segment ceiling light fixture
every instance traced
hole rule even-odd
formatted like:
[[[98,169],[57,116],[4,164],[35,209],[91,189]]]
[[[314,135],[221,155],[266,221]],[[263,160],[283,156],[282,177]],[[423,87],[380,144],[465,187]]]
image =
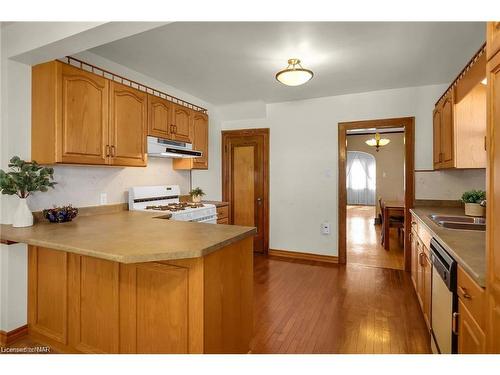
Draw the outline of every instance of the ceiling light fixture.
[[[288,86],[298,86],[303,84],[309,81],[313,76],[313,71],[303,68],[301,64],[299,59],[294,58],[288,60],[288,67],[278,72],[275,77],[280,82]]]
[[[487,78],[485,78],[480,82],[484,85],[487,85]]]
[[[379,133],[376,133],[374,138],[365,141],[365,142],[368,146],[375,147],[376,147],[376,152],[378,152],[380,147],[385,146],[390,143],[390,140],[389,139],[381,138]]]

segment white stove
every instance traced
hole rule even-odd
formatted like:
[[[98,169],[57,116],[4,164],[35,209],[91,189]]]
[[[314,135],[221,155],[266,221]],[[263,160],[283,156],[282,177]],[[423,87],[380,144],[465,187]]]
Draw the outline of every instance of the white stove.
[[[179,198],[180,194],[180,189],[178,185],[161,185],[159,186],[147,186],[131,187],[129,190],[129,210],[133,210],[155,212],[171,215],[170,220],[198,222],[217,224],[217,214],[215,205],[211,204],[202,203],[180,202]]]

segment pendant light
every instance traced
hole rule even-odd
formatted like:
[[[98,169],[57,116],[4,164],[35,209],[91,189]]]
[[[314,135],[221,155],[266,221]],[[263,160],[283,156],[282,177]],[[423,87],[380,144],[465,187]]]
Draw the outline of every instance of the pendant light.
[[[365,143],[369,146],[374,147],[376,148],[376,152],[378,152],[380,147],[385,146],[390,143],[390,140],[389,139],[381,138],[379,133],[376,133],[374,138],[365,141]]]
[[[313,71],[303,68],[301,64],[299,59],[294,58],[288,60],[288,67],[278,72],[275,77],[280,82],[288,86],[298,86],[303,84],[309,81],[313,76]]]

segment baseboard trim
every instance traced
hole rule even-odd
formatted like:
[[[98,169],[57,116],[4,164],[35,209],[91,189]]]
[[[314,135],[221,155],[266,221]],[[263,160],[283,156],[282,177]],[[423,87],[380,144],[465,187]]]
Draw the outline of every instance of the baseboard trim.
[[[268,255],[278,257],[292,259],[296,259],[314,261],[338,264],[338,256],[334,256],[308,253],[291,251],[287,250],[269,249]]]
[[[10,344],[14,342],[22,337],[27,335],[28,333],[28,325],[24,325],[8,332],[7,332],[0,330],[0,345],[5,346]]]

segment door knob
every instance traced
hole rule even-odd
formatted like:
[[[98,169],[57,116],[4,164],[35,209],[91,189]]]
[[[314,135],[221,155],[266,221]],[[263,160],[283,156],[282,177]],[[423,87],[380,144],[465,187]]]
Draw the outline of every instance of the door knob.
[[[258,197],[257,200],[258,204],[260,205],[262,202],[262,198]]]

